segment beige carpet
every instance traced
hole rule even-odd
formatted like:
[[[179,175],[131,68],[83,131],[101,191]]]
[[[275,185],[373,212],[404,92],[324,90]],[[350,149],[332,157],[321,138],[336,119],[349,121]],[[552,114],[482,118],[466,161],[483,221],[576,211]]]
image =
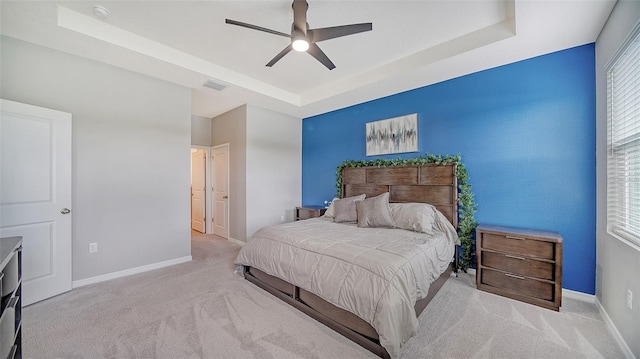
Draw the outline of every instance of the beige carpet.
[[[238,245],[212,236],[194,235],[192,249],[193,261],[145,273],[80,288],[25,308],[24,315],[23,341],[25,358],[327,358],[376,358],[372,354],[301,313],[233,273],[233,261],[239,249]],[[475,290],[474,277],[464,274],[457,278],[451,278],[421,316],[419,333],[403,347],[401,358],[624,358],[623,354],[609,333],[595,305],[565,298],[562,309],[559,313]]]

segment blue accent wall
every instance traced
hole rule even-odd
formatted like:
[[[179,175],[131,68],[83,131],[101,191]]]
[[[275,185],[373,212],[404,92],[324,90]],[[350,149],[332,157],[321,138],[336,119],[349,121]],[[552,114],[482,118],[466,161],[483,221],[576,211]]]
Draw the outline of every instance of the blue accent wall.
[[[428,152],[434,154],[460,154],[468,170],[478,206],[477,221],[484,223],[557,231],[564,237],[563,288],[595,294],[596,235],[595,80],[595,44],[588,44],[480,72],[327,113],[304,119],[302,128],[303,154],[302,198],[305,205],[319,205],[336,194],[336,167],[345,160],[412,157]],[[366,157],[365,149],[365,123],[412,113],[418,113],[419,152],[413,153]]]

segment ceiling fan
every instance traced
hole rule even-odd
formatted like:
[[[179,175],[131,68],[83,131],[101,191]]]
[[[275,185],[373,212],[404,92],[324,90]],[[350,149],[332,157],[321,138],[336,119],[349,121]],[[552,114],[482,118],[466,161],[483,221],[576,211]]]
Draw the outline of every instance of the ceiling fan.
[[[334,69],[335,66],[325,53],[320,49],[316,43],[322,41],[344,36],[372,30],[372,23],[363,23],[321,28],[315,29],[310,29],[307,20],[307,11],[309,6],[306,0],[294,0],[292,5],[294,17],[290,35],[285,33],[254,25],[229,19],[225,19],[225,23],[248,28],[290,38],[292,42],[271,60],[265,65],[271,67],[293,49],[300,52],[307,52],[315,58],[330,70]]]

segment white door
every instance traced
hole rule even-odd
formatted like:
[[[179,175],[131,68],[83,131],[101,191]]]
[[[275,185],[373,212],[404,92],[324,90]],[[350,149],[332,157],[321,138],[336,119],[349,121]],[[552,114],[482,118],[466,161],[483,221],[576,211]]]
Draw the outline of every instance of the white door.
[[[214,173],[213,177],[214,207],[214,234],[224,238],[228,238],[229,204],[228,198],[229,192],[229,144],[213,147],[213,169]]]
[[[205,202],[206,204],[205,194],[206,154],[204,150],[199,149],[192,153],[192,175],[191,198],[191,223],[192,229],[205,234]]]
[[[15,236],[23,236],[23,258],[22,263],[23,273],[22,304],[25,306],[72,289],[71,212],[71,114],[0,99],[0,237]]]

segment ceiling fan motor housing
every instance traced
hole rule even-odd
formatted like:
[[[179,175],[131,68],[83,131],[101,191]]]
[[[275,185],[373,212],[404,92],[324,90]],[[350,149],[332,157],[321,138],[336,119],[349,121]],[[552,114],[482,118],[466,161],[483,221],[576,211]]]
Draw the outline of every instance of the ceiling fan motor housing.
[[[372,23],[364,23],[312,29],[310,27],[306,20],[309,6],[306,0],[294,0],[292,5],[294,18],[291,28],[291,34],[287,34],[274,30],[250,24],[228,19],[225,20],[226,23],[290,38],[291,43],[271,60],[266,66],[271,67],[278,61],[293,49],[302,52],[307,52],[331,71],[335,66],[325,53],[320,49],[316,43],[322,41],[372,30]]]

